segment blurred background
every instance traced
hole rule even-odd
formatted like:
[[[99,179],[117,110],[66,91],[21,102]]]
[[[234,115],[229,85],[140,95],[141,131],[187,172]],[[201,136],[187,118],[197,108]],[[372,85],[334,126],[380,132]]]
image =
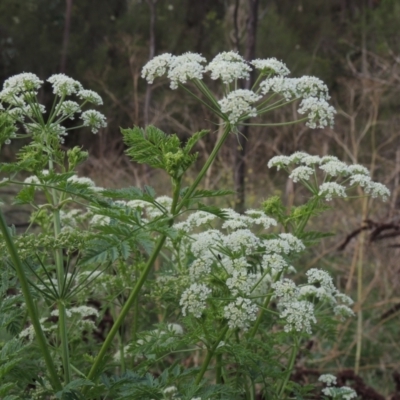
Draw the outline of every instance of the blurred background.
[[[81,81],[85,88],[97,91],[106,103],[98,109],[107,116],[108,127],[95,136],[84,130],[67,138],[65,146],[81,145],[90,151],[90,157],[79,172],[94,179],[99,186],[152,185],[159,195],[169,193],[168,179],[158,173],[131,163],[124,154],[120,128],[152,124],[169,133],[177,133],[183,140],[200,129],[211,129],[212,133],[198,146],[200,162],[210,153],[219,134],[209,111],[178,90],[171,91],[166,80],[158,79],[150,87],[141,77],[141,67],[154,56],[167,52],[178,55],[186,51],[199,52],[209,60],[221,51],[236,50],[248,59],[274,57],[286,63],[293,76],[316,75],[329,86],[333,104],[338,112],[334,129],[311,130],[304,125],[281,127],[253,127],[245,132],[246,141],[232,136],[207,176],[203,186],[210,188],[235,188],[239,194],[223,204],[240,209],[257,206],[270,195],[280,194],[288,206],[304,202],[304,193],[287,180],[285,173],[268,170],[266,163],[272,156],[301,150],[322,156],[331,153],[346,162],[363,164],[370,169],[373,179],[387,185],[393,193],[388,202],[360,199],[335,203],[335,209],[316,221],[314,228],[337,233],[333,239],[326,240],[305,255],[300,272],[317,265],[334,273],[337,286],[357,300],[354,309],[359,315],[339,328],[336,346],[327,348],[323,342],[310,341],[313,362],[298,359],[298,379],[304,382],[316,371],[338,372],[345,383],[351,381],[363,399],[400,399],[400,288],[399,241],[400,229],[398,193],[400,168],[400,0],[79,0],[0,0],[0,81],[20,72],[33,72],[43,79],[61,72]],[[296,116],[296,105],[269,115],[271,122],[283,122]],[[11,159],[18,147],[14,143],[2,150],[2,161]],[[44,105],[53,99],[48,86],[39,96]]]

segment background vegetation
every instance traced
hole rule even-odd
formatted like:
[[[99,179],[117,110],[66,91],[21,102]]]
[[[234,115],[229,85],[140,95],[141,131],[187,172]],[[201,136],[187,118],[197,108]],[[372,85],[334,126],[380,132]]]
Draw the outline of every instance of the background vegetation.
[[[240,169],[244,170],[245,204],[249,207],[258,206],[260,201],[286,185],[283,196],[287,205],[295,204],[299,194],[292,183],[283,181],[285,175],[267,171],[266,163],[271,156],[302,150],[319,155],[332,154],[344,161],[360,163],[370,168],[373,179],[386,184],[392,191],[392,197],[383,205],[361,199],[352,203],[353,207],[337,211],[323,222],[324,229],[338,233],[334,239],[324,241],[314,254],[309,253],[304,260],[304,271],[316,264],[336,274],[338,289],[345,289],[357,302],[356,310],[363,311],[339,331],[337,346],[327,349],[320,343],[310,343],[310,350],[318,354],[314,365],[305,365],[300,357],[297,361],[298,380],[307,382],[308,376],[334,365],[342,379],[351,380],[363,399],[400,398],[399,295],[398,237],[399,232],[398,193],[400,166],[399,130],[400,38],[398,31],[400,23],[400,3],[395,0],[161,0],[67,1],[55,0],[2,0],[0,4],[0,81],[19,72],[34,72],[42,79],[61,71],[100,93],[105,101],[104,111],[108,120],[108,127],[94,139],[89,135],[67,137],[66,147],[78,144],[91,149],[92,156],[83,167],[83,172],[102,186],[118,186],[151,184],[162,195],[165,177],[152,175],[144,167],[127,162],[119,128],[151,124],[184,138],[203,128],[216,129],[211,123],[208,112],[158,80],[150,89],[140,75],[142,66],[155,54],[166,52],[177,54],[187,51],[200,52],[209,59],[220,51],[236,49],[242,54],[247,53],[251,32],[256,33],[255,54],[259,58],[276,57],[286,63],[294,76],[316,75],[329,85],[333,103],[338,112],[334,129],[311,131],[306,127],[252,128],[248,135],[244,160],[237,151],[238,144],[234,136],[211,170],[204,184],[210,188],[224,186],[240,188],[241,181],[235,178]],[[210,152],[218,136],[218,131],[200,143],[203,158]],[[275,122],[284,121],[287,116],[280,110],[274,117]],[[9,221],[19,223],[23,215],[8,214]],[[251,25],[252,7],[256,6],[257,26]],[[13,145],[3,151],[3,158],[12,158]],[[42,101],[51,94],[44,92]],[[357,344],[361,352],[357,358]]]

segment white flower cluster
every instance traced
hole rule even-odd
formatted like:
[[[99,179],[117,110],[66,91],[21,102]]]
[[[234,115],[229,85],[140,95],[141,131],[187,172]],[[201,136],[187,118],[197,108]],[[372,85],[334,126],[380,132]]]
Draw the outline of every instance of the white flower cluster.
[[[313,97],[310,97],[303,99],[298,110],[298,114],[308,114],[308,122],[305,124],[312,129],[320,128],[324,128],[327,126],[333,126],[334,116],[336,110],[331,106],[330,106],[326,100]]]
[[[203,77],[204,67],[200,64],[206,62],[206,59],[198,54],[189,52],[182,55],[173,58],[169,65],[168,77],[171,81],[170,85],[171,89],[177,89],[179,83],[185,84],[188,79],[197,79],[201,80]]]
[[[146,79],[149,84],[153,84],[155,77],[160,77],[166,74],[171,63],[175,58],[172,54],[166,53],[155,57],[151,60],[143,67],[141,77]]]
[[[93,91],[83,89],[82,85],[77,81],[63,74],[56,74],[51,76],[47,81],[52,84],[54,94],[60,97],[52,114],[48,118],[49,122],[44,126],[43,118],[38,118],[37,114],[38,110],[42,115],[46,113],[45,107],[37,103],[36,94],[43,83],[36,75],[29,73],[22,73],[9,78],[4,82],[3,89],[0,93],[0,101],[9,104],[7,109],[0,102],[0,109],[5,110],[12,119],[22,124],[26,133],[34,135],[39,135],[45,133],[55,135],[62,144],[67,133],[66,128],[60,123],[68,118],[72,120],[75,118],[75,114],[81,113],[81,105],[74,101],[66,99],[66,96],[75,95],[85,103],[88,102],[98,105],[103,103],[101,97]],[[93,110],[82,112],[83,125],[92,127],[92,131],[96,133],[100,127],[106,127],[105,117],[100,113]],[[11,138],[16,136],[15,134],[5,141],[9,143]],[[54,114],[59,118],[54,123]],[[29,123],[24,120],[29,118]]]
[[[53,88],[53,93],[58,96],[63,97],[69,95],[75,94],[84,89],[83,88],[79,81],[77,81],[69,77],[64,74],[60,73],[61,74],[55,74],[50,77],[47,81],[52,84]]]
[[[326,303],[333,308],[334,314],[342,318],[354,316],[354,312],[346,305],[352,305],[352,300],[347,296],[339,292],[335,287],[331,277],[327,272],[317,269],[310,269],[306,274],[308,282],[306,285],[298,286],[291,280],[287,278],[277,281],[271,285],[274,292],[274,297],[279,300],[278,305],[280,312],[280,317],[285,320],[285,324],[284,331],[289,332],[294,330],[299,332],[303,331],[309,334],[313,333],[312,332],[311,326],[317,322],[314,313],[314,302],[315,298]],[[338,302],[347,303],[345,304],[339,304]]]
[[[271,239],[264,241],[265,251],[268,254],[274,253],[279,254],[289,254],[293,252],[299,252],[304,251],[305,247],[301,240],[289,233],[280,233],[277,239]]]
[[[57,113],[57,115],[61,115],[66,117],[72,120],[75,118],[74,115],[75,114],[79,112],[80,112],[80,107],[78,103],[74,101],[67,100],[62,103]]]
[[[35,74],[31,73],[22,73],[17,75],[16,75],[9,78],[4,82],[3,89],[14,95],[18,95],[25,92],[35,92],[40,88],[43,83],[43,81],[38,78]]]
[[[324,198],[328,201],[335,197],[347,197],[346,190],[354,187],[358,185],[364,189],[365,193],[370,195],[375,198],[380,196],[385,202],[390,195],[389,188],[380,183],[372,181],[368,170],[363,166],[358,164],[350,165],[340,161],[337,157],[331,156],[326,156],[322,157],[316,156],[312,156],[303,152],[297,152],[289,156],[274,156],[268,163],[269,168],[276,167],[278,170],[282,168],[286,170],[293,164],[303,164],[298,167],[293,169],[289,177],[295,182],[303,180],[307,180],[313,175],[317,175],[318,170],[323,171],[324,175],[323,183],[318,188],[318,196]],[[331,181],[334,177],[335,180],[342,179],[341,183]],[[344,186],[344,182],[348,184],[348,187]]]
[[[334,387],[337,383],[337,379],[334,375],[328,374],[324,374],[319,377],[318,381],[324,383],[328,386],[321,391],[326,396],[331,397],[335,399],[350,400],[357,397],[357,394],[354,389],[350,388],[346,386],[338,387]]]
[[[257,114],[257,108],[250,106],[258,101],[262,97],[249,90],[242,89],[238,89],[229,93],[226,97],[218,101],[222,112],[227,115],[231,124],[236,124],[241,118],[246,117],[255,117]]]
[[[156,57],[149,61],[142,69],[142,77],[152,84],[156,77],[166,75],[170,80],[172,89],[176,89],[180,83],[184,84],[189,80],[202,80],[204,72],[209,72],[213,80],[221,79],[223,83],[227,85],[240,79],[249,79],[252,68],[250,64],[256,69],[261,71],[261,75],[265,75],[269,77],[259,84],[259,91],[255,92],[243,89],[237,89],[236,83],[233,91],[227,93],[225,97],[218,102],[221,108],[221,112],[227,115],[231,124],[235,124],[244,118],[257,116],[257,108],[251,106],[263,97],[259,93],[263,95],[270,93],[276,93],[281,95],[288,101],[296,99],[302,99],[298,112],[302,114],[307,113],[307,125],[311,128],[324,127],[333,124],[333,117],[336,111],[325,101],[329,99],[328,87],[318,78],[310,76],[304,76],[300,78],[286,78],[290,72],[285,64],[275,58],[257,59],[248,63],[236,52],[231,51],[218,54],[208,65],[202,66],[207,60],[199,54],[193,53],[186,53],[180,56],[174,56],[168,53]],[[198,86],[203,93],[208,91],[202,85]]]
[[[77,93],[78,98],[79,98],[87,102],[97,105],[102,105],[103,103],[103,101],[100,95],[95,92],[91,90],[87,90],[83,89]]]
[[[88,187],[89,188],[95,188],[96,186],[95,182],[91,179],[87,177],[78,177],[77,175],[73,175],[67,179],[67,182],[73,183]]]
[[[206,307],[206,301],[211,293],[211,289],[204,284],[200,284],[194,283],[187,289],[182,293],[179,304],[182,306],[182,313],[185,317],[188,313],[199,319]]]
[[[265,80],[260,84],[261,92],[264,95],[271,92],[280,94],[288,101],[295,99],[303,99],[298,110],[299,114],[308,114],[308,121],[306,125],[313,129],[318,128],[322,128],[333,125],[334,114],[336,113],[335,109],[327,103],[329,96],[327,87],[319,78],[307,76],[299,78],[288,78],[281,76],[277,76]]]
[[[350,400],[357,397],[357,394],[355,390],[349,387],[345,386],[341,387],[329,387],[322,389],[322,393],[326,396],[332,397],[333,399]]]
[[[216,80],[221,79],[223,83],[227,84],[232,82],[238,79],[248,79],[250,75],[251,68],[239,54],[235,52],[232,51],[228,52],[223,52],[217,55],[208,65],[205,69],[205,71],[211,71],[211,79]]]
[[[303,180],[307,181],[314,173],[314,169],[307,166],[300,166],[292,170],[291,175],[290,173],[289,178],[293,180],[293,182],[297,182]]]
[[[235,301],[230,303],[224,307],[224,316],[228,321],[228,326],[233,329],[237,328],[247,330],[249,327],[250,322],[255,321],[257,316],[258,307],[248,299],[238,297]]]
[[[95,110],[87,110],[81,114],[81,118],[83,121],[83,126],[87,126],[92,128],[92,133],[97,133],[100,128],[105,127],[107,126],[106,119],[104,115],[99,112]]]
[[[328,385],[326,386],[336,385],[337,381],[337,379],[334,375],[330,374],[324,374],[320,376],[318,380],[320,382],[325,383]]]
[[[293,99],[297,99],[301,98],[305,99],[310,98],[315,98],[323,100],[327,100],[330,98],[327,87],[319,78],[307,76],[304,76],[300,78],[286,78],[282,76],[277,76],[264,80],[260,85],[261,93],[265,95],[270,92],[280,94],[288,101]]]
[[[281,76],[285,76],[289,74],[290,72],[286,65],[282,62],[279,61],[275,58],[271,58],[267,59],[257,59],[252,61],[251,63],[256,69],[261,70],[263,74],[275,74]]]

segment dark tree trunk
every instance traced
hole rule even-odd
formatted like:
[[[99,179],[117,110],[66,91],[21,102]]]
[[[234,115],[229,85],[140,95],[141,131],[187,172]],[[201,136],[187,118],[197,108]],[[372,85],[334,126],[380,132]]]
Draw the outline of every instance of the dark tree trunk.
[[[156,51],[155,36],[155,31],[156,11],[156,7],[155,5],[157,0],[147,0],[149,7],[150,13],[149,36],[149,60],[153,59]],[[151,85],[148,84],[146,88],[145,102],[144,107],[144,125],[146,126],[149,124],[150,120],[149,114],[151,98],[152,91],[151,89]]]
[[[66,0],[66,4],[65,21],[64,25],[63,42],[61,55],[60,68],[60,72],[62,73],[66,73],[67,56],[69,40],[70,32],[70,26],[72,7],[73,0]]]
[[[242,135],[238,135],[238,143],[235,154],[235,164],[234,175],[235,189],[237,194],[235,210],[241,213],[245,210],[245,189],[246,167],[246,158],[247,142],[249,135],[249,126],[244,126],[240,129]],[[248,0],[249,15],[248,17],[246,31],[246,45],[244,57],[248,61],[255,60],[257,27],[258,17],[259,0]],[[249,80],[245,82],[244,89],[251,89],[254,82],[254,73],[251,73]],[[237,26],[237,21],[235,21],[235,30]],[[237,42],[237,48],[239,47]]]

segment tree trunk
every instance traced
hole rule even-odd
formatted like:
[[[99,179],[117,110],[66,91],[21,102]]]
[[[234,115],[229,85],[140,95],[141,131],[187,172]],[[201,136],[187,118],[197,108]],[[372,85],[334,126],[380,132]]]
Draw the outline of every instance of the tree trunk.
[[[65,22],[64,23],[63,43],[62,48],[60,66],[60,70],[61,74],[66,72],[67,54],[69,41],[70,31],[70,26],[72,7],[73,0],[66,0]]]
[[[234,176],[235,190],[237,194],[235,209],[240,213],[244,212],[245,206],[245,201],[246,159],[247,142],[249,135],[249,126],[244,126],[240,129],[241,135],[238,135],[238,144],[235,153],[235,161]],[[248,8],[249,13],[246,30],[246,47],[244,56],[247,61],[255,60],[256,46],[256,40],[258,16],[259,0],[248,0]],[[253,71],[250,75],[250,79],[245,82],[244,89],[251,89],[254,82],[254,75]],[[237,49],[240,47],[238,43],[236,45]],[[236,27],[238,21],[234,21]],[[235,11],[235,15],[237,18],[237,14]]]
[[[149,6],[150,14],[149,37],[150,38],[149,43],[149,60],[153,59],[156,51],[155,36],[155,31],[156,11],[156,7],[155,5],[157,0],[146,0]],[[144,107],[144,125],[147,126],[150,121],[149,112],[150,108],[151,96],[152,92],[151,85],[148,84],[146,88],[145,102]]]

